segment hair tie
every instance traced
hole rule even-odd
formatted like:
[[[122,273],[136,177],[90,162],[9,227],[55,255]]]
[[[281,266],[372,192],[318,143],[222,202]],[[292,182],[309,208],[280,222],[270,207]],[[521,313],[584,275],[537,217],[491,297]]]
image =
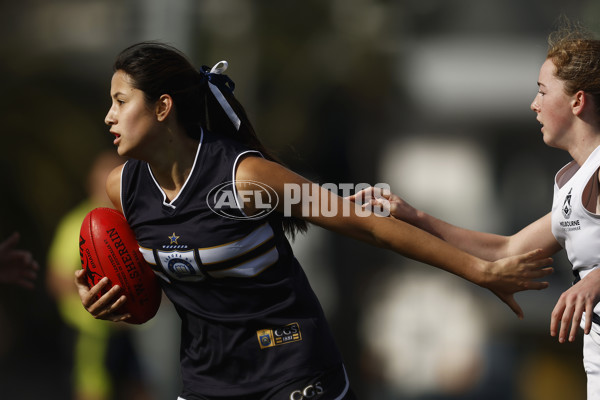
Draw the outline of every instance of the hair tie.
[[[234,111],[224,96],[222,92],[224,90],[232,94],[236,85],[234,83],[229,77],[223,73],[227,69],[228,65],[227,61],[222,60],[216,64],[209,70],[207,66],[202,66],[200,72],[207,79],[209,87],[214,96],[237,130],[238,130],[241,124],[241,120]]]

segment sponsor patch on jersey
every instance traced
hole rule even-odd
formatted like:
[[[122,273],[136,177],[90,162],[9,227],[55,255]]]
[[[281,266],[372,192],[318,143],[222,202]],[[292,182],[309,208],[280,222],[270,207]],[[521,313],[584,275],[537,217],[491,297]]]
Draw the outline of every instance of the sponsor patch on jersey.
[[[300,341],[302,340],[302,334],[298,323],[294,322],[285,326],[277,328],[257,330],[257,336],[261,350],[267,348]]]

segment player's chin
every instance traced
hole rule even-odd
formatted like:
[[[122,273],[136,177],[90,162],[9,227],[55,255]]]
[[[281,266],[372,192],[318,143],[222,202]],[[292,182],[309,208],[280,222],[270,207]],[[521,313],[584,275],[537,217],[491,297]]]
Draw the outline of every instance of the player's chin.
[[[554,148],[561,148],[558,143],[554,136],[544,132],[542,138],[544,143],[548,146]]]
[[[117,148],[117,153],[122,157],[134,159],[144,159],[140,151],[138,150],[134,147],[128,146],[124,143],[120,143]]]
[[[119,155],[120,156],[125,157],[129,157],[128,153],[126,146],[123,146],[119,144],[118,146],[117,144],[117,152]]]

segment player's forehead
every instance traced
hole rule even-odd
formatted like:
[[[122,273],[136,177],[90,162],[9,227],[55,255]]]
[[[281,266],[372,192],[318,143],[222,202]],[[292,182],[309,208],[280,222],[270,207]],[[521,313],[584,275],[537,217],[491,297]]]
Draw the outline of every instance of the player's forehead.
[[[110,92],[112,98],[118,95],[132,95],[137,89],[134,88],[132,78],[122,70],[117,70],[113,75],[111,79],[111,85]]]
[[[541,66],[538,80],[538,85],[541,87],[546,87],[555,85],[561,83],[556,76],[556,67],[551,59],[547,59]]]

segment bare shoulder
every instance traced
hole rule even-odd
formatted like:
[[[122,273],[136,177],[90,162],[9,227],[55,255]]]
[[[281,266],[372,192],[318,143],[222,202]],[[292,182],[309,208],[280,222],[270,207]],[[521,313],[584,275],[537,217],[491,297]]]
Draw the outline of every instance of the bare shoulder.
[[[272,164],[279,165],[255,154],[250,153],[243,156],[237,164],[236,175],[238,179],[248,178],[252,177],[261,171],[269,168]]]
[[[106,192],[116,209],[122,212],[122,208],[120,196],[121,176],[124,164],[113,169],[108,176],[106,183]]]
[[[301,181],[306,182],[306,180],[286,167],[276,162],[272,161],[257,156],[247,155],[238,164],[236,171],[236,181],[249,180],[256,181],[277,186],[281,184]]]

